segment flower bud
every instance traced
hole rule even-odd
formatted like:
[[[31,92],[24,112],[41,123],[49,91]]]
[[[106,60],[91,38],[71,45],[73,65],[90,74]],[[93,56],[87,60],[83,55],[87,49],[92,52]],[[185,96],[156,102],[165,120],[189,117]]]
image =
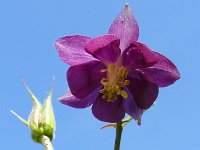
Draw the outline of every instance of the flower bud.
[[[43,107],[37,98],[33,95],[29,88],[23,80],[22,80],[26,88],[32,99],[33,105],[32,110],[29,116],[28,121],[26,121],[14,112],[12,110],[11,113],[12,113],[26,125],[31,129],[32,134],[32,138],[35,142],[39,142],[40,143],[41,138],[43,135],[47,136],[50,140],[51,141],[53,139],[55,130],[55,121],[52,104],[52,93],[53,85],[45,101]]]

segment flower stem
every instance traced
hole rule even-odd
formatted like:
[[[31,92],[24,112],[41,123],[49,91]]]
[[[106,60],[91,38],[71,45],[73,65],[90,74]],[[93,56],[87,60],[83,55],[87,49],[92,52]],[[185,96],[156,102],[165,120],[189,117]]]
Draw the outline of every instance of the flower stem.
[[[122,136],[123,127],[122,126],[123,122],[122,121],[118,121],[120,122],[117,122],[116,127],[116,132],[115,143],[114,150],[120,150],[121,134]]]
[[[43,135],[42,135],[40,139],[41,144],[44,146],[45,150],[53,150],[53,145],[52,145],[50,140],[47,136]]]

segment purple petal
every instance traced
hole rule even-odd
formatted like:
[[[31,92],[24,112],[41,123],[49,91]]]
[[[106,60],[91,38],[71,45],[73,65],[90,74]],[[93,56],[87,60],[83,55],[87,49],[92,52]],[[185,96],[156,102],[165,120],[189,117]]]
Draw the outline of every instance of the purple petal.
[[[106,77],[106,73],[102,73],[101,70],[106,68],[103,64],[97,61],[92,61],[80,65],[72,66],[68,69],[67,74],[67,78],[70,90],[73,95],[79,99],[82,99],[86,97],[94,90],[101,85],[100,82],[103,77]]]
[[[92,39],[87,42],[85,46],[86,51],[90,54],[95,58],[103,62],[108,63],[115,63],[120,55],[121,53],[120,49],[119,48],[119,38],[117,36],[109,34],[101,36]]]
[[[66,63],[70,65],[76,65],[80,64],[93,60],[95,60],[91,55],[86,52],[85,53],[84,47],[85,43],[91,38],[85,36],[75,35],[73,36],[66,36],[59,39],[55,42],[55,46],[58,52],[61,59]]]
[[[120,48],[122,51],[126,49],[130,44],[132,42],[137,41],[139,34],[139,28],[136,19],[135,19],[133,14],[131,10],[131,8],[127,3],[124,8],[114,21],[111,26],[108,33],[117,35],[120,39]]]
[[[83,99],[79,99],[72,95],[70,91],[67,91],[63,96],[59,97],[59,99],[58,100],[63,104],[76,108],[84,108],[88,107],[93,104],[93,103],[96,99],[99,93],[99,91],[101,87],[100,87],[96,89],[88,95],[88,96]]]
[[[168,59],[162,55],[156,52],[158,58],[158,62],[153,65],[153,66],[146,68],[140,69],[140,70],[144,75],[146,79],[157,84],[159,87],[163,87],[168,86],[172,84],[177,80],[180,78],[180,74],[178,70],[174,64]]]
[[[123,100],[123,105],[127,114],[128,114],[137,121],[138,124],[141,124],[141,119],[143,112],[143,110],[139,108],[138,107],[133,96],[131,92],[126,88],[125,91],[127,92],[128,96],[128,98]]]
[[[151,66],[156,63],[157,59],[157,54],[151,50],[144,44],[138,42],[134,42],[123,52],[122,57],[122,63],[126,68],[135,69],[142,68],[146,67]]]
[[[115,123],[123,119],[125,115],[125,111],[123,107],[123,104],[122,99],[119,99],[113,102],[108,102],[107,100],[103,99],[102,100],[102,96],[100,93],[93,105],[92,108],[93,115],[99,120],[101,121]]]
[[[130,83],[128,87],[129,90],[132,94],[134,98],[136,103],[139,108],[144,110],[149,108],[153,104],[156,99],[158,95],[158,90],[159,92],[158,86],[154,83],[150,82],[143,77],[142,76],[141,74],[135,71],[135,72],[129,74],[128,81],[129,79]]]

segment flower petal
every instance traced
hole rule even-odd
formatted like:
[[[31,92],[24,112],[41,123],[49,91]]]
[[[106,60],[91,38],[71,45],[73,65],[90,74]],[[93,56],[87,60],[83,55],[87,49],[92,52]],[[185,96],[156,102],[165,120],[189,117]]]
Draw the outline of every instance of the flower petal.
[[[163,87],[168,86],[172,84],[177,80],[180,78],[180,74],[178,70],[174,64],[168,59],[164,56],[156,52],[158,59],[157,64],[156,62],[153,66],[146,68],[140,69],[144,75],[145,78],[150,81],[156,83],[159,87]]]
[[[124,8],[114,21],[111,26],[108,33],[117,35],[120,39],[120,48],[122,51],[126,49],[130,44],[132,42],[137,41],[139,34],[139,28],[136,19],[135,19],[133,14],[131,10],[131,7],[127,4],[126,3]]]
[[[119,99],[113,102],[108,102],[107,100],[103,99],[102,100],[102,96],[100,93],[93,105],[92,108],[93,115],[99,120],[101,121],[115,123],[123,119],[125,115],[125,111],[123,107],[122,99]]]
[[[82,99],[89,95],[92,91],[101,85],[100,82],[103,77],[106,77],[106,73],[101,72],[101,69],[105,69],[106,67],[101,63],[97,61],[93,61],[78,65],[72,66],[68,69],[67,74],[67,78],[70,90],[73,95],[79,99]]]
[[[134,98],[136,103],[139,108],[144,110],[149,108],[153,104],[156,99],[158,95],[159,90],[158,87],[155,83],[150,82],[143,77],[142,76],[140,73],[135,71],[135,72],[129,74],[128,81],[129,79],[130,83],[128,86],[129,91],[131,92]]]
[[[101,87],[100,87],[96,89],[92,92],[86,97],[83,99],[79,99],[72,95],[71,91],[67,91],[63,96],[59,97],[59,99],[58,100],[63,104],[76,108],[84,108],[88,107],[93,104],[93,103],[96,99],[99,93],[99,91]]]
[[[125,90],[127,92],[128,96],[128,98],[123,100],[123,105],[125,109],[125,112],[137,121],[138,124],[141,124],[141,119],[143,112],[143,110],[139,108],[138,107],[132,94],[126,87]]]
[[[156,63],[158,58],[157,57],[156,53],[147,47],[145,44],[137,42],[133,42],[135,43],[131,43],[131,45],[123,52],[122,57],[122,63],[126,68],[135,69],[147,67],[151,66]]]
[[[87,42],[85,46],[86,51],[90,54],[95,58],[103,62],[108,63],[115,63],[119,56],[120,56],[121,52],[119,48],[119,38],[117,36],[109,34],[101,36],[92,39]]]
[[[89,37],[77,35],[73,35],[75,36],[66,36],[59,39],[54,44],[58,52],[61,59],[66,63],[70,65],[76,65],[80,64],[93,60],[95,60],[91,55],[86,52],[85,53],[84,47],[85,43],[90,39]]]

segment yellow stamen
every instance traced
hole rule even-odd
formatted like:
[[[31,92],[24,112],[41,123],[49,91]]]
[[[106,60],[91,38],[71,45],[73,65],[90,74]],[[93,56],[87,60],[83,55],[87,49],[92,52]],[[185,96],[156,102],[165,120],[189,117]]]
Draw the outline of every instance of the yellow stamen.
[[[111,75],[115,70],[115,67],[112,63],[111,65],[109,65],[108,71]]]
[[[107,69],[104,69],[100,71],[103,72],[107,72],[107,78],[102,78],[102,80],[100,82],[103,86],[104,87],[101,91],[100,89],[100,93],[103,93],[102,98],[107,100],[108,102],[112,102],[118,99],[118,96],[122,96],[125,100],[126,98],[127,100],[128,96],[127,92],[123,90],[123,86],[124,87],[130,84],[130,82],[129,80],[125,80],[128,74],[126,70],[123,66],[120,67],[113,64],[110,64]]]
[[[127,95],[126,91],[122,90],[120,93],[123,98],[127,99],[128,97],[128,93]]]
[[[107,72],[107,69],[102,69],[101,71],[102,73]]]

